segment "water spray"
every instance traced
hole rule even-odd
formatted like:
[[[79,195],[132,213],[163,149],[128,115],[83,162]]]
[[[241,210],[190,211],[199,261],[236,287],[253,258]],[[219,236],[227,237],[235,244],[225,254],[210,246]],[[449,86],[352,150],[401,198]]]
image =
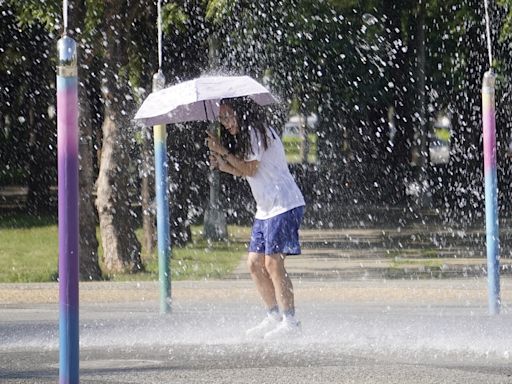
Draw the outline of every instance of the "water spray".
[[[79,259],[78,250],[79,228],[79,169],[78,150],[79,146],[78,103],[77,50],[76,42],[66,35],[67,27],[67,1],[63,2],[64,19],[64,34],[57,44],[58,53],[57,84],[58,187],[58,227],[59,249],[59,334],[60,338],[59,361],[59,384],[79,383]]]
[[[486,31],[489,60],[489,70],[484,74],[482,84],[482,112],[483,134],[484,160],[485,196],[486,226],[487,260],[488,284],[488,298],[489,314],[494,315],[499,314],[500,310],[499,242],[499,223],[497,189],[496,144],[495,91],[496,76],[492,67],[493,62],[492,55],[490,29],[490,22],[488,10],[488,0],[485,0]]]
[[[169,214],[168,181],[167,134],[165,125],[157,125],[153,127],[154,139],[155,165],[155,181],[157,213],[157,240],[160,290],[160,313],[169,313],[171,309],[171,290],[169,261],[171,253],[171,246],[169,232]],[[165,87],[165,78],[161,69],[162,63],[162,31],[161,0],[157,2],[158,24],[158,57],[159,67],[158,72],[153,75],[153,92],[157,92]]]

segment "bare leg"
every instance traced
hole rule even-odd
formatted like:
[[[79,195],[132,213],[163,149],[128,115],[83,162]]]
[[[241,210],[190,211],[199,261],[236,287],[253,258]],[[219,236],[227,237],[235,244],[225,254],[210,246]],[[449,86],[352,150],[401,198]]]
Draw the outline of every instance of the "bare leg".
[[[268,310],[269,309],[273,308],[277,305],[276,294],[273,282],[265,266],[265,260],[266,258],[264,254],[249,252],[248,259],[248,264],[251,276],[256,286],[257,290],[262,298]]]
[[[284,266],[285,255],[281,254],[276,254],[269,256],[265,256],[265,266],[272,281],[275,289],[275,297],[276,297],[280,307],[283,312],[294,310],[294,299],[293,286]]]

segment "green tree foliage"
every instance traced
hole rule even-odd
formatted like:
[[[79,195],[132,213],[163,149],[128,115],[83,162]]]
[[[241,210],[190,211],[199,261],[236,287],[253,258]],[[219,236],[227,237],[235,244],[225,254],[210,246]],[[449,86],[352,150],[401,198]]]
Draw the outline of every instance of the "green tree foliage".
[[[512,38],[512,1],[510,0],[498,0],[497,2],[500,6],[504,8],[506,14],[502,29],[501,30],[501,34],[500,36],[503,40]]]
[[[208,40],[214,37],[219,45],[218,67],[214,70],[229,73],[247,73],[260,79],[267,78],[271,87],[286,105],[295,105],[296,112],[316,112],[320,116],[318,144],[325,169],[295,169],[299,176],[308,178],[307,193],[317,200],[329,195],[330,203],[364,201],[396,203],[404,196],[404,186],[412,177],[411,153],[417,143],[413,133],[418,125],[417,71],[418,67],[418,2],[410,0],[279,0],[271,1],[181,0],[163,2],[164,35],[163,70],[169,83],[175,83],[213,70],[208,58]],[[467,209],[482,206],[481,161],[480,93],[481,77],[487,66],[484,32],[483,1],[427,0],[425,4],[425,39],[426,111],[430,123],[439,111],[450,113],[453,125],[453,156],[451,164],[443,169],[429,167],[431,187],[441,192],[437,204],[453,206],[460,204]],[[30,130],[30,108],[37,102],[39,121],[50,126],[37,128],[51,133],[47,145],[54,149],[55,135],[46,106],[53,105],[54,43],[62,29],[60,0],[0,2],[2,14],[0,36],[1,124],[0,139],[1,179],[26,181],[29,173]],[[156,1],[131,2],[118,13],[122,20],[118,36],[123,42],[123,59],[115,64],[115,75],[125,84],[132,99],[122,110],[129,115],[151,89],[151,78],[157,69],[156,30]],[[101,80],[106,76],[105,19],[109,11],[102,0],[75,1],[85,15],[79,30],[69,32],[79,38],[80,46],[90,59],[86,66],[96,128],[102,123],[100,90]],[[511,0],[500,0],[491,4],[493,48],[498,79],[498,120],[505,128],[498,131],[502,152],[510,138],[510,75]],[[189,162],[192,146],[182,153],[188,142],[178,140],[175,135],[187,135],[191,127],[184,125],[170,129],[171,169],[191,169],[204,161],[202,150],[197,149]],[[200,205],[204,195],[202,182],[193,183],[181,172],[172,175],[173,188],[185,184],[192,188],[180,206]],[[185,211],[179,216],[183,222],[189,216]],[[135,157],[138,150],[135,144],[131,150]],[[395,131],[389,130],[389,115]]]

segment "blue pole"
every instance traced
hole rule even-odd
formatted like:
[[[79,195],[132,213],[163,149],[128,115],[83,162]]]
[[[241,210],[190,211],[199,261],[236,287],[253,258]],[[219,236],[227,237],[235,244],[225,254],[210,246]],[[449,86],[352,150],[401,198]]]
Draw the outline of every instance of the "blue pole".
[[[75,41],[69,37],[64,35],[57,43],[59,62],[57,70],[57,111],[58,159],[58,212],[59,264],[59,335],[60,339],[59,358],[59,384],[79,383],[79,261],[78,257],[79,221],[79,213],[78,172],[79,168],[78,147],[79,130],[78,125],[78,87],[77,64],[77,49]]]
[[[168,187],[168,170],[167,147],[166,141],[167,135],[165,125],[158,125],[153,127],[154,135],[155,169],[156,202],[157,206],[157,240],[160,290],[160,313],[169,313],[171,310],[171,287],[170,268],[171,246],[169,232],[169,210]],[[165,82],[165,78],[160,69],[153,77],[153,92],[163,89]]]
[[[484,162],[485,192],[486,224],[487,257],[488,287],[488,296],[489,314],[494,315],[499,314],[500,310],[499,242],[499,221],[498,212],[497,189],[496,150],[495,102],[495,81],[497,76],[490,70],[484,74],[482,85],[482,110],[483,132]]]

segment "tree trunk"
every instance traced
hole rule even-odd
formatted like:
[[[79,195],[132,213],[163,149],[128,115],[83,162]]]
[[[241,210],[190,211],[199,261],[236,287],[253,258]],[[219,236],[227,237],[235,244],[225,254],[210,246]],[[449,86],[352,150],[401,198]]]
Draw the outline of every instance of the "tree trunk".
[[[395,48],[393,52],[393,65],[389,67],[389,77],[394,86],[392,92],[393,105],[395,113],[394,120],[396,131],[390,156],[390,178],[395,185],[395,201],[400,202],[404,200],[406,187],[410,171],[411,149],[413,138],[413,124],[414,108],[411,101],[411,97],[415,92],[412,88],[409,74],[410,68],[410,63],[414,58],[414,40],[410,36],[415,34],[412,30],[413,17],[406,2],[400,2],[385,0],[383,8],[387,11],[386,26],[390,33],[388,38],[390,42],[401,41],[406,50]],[[407,22],[404,23],[403,13],[407,13]]]
[[[126,272],[135,272],[143,270],[140,253],[141,247],[135,235],[127,187],[128,187],[128,153],[123,152],[127,146],[120,130],[120,122],[116,118],[117,112],[107,103],[105,110],[105,117],[102,129],[103,133],[103,142],[99,174],[97,181],[97,195],[96,204],[98,211],[105,267],[109,273]]]
[[[98,241],[96,233],[97,221],[93,197],[95,174],[94,147],[93,149],[94,126],[93,120],[91,95],[95,91],[90,72],[93,56],[85,50],[78,48],[79,82],[79,127],[80,131],[79,140],[79,256],[80,280],[101,280],[102,274],[99,263],[98,250]],[[70,17],[77,29],[69,32],[77,42],[82,40],[83,36],[76,31],[84,30],[86,11],[85,0],[73,1],[73,7],[70,7]]]
[[[426,103],[425,86],[426,82],[425,75],[425,15],[426,11],[425,6],[425,0],[419,0],[416,24],[417,58],[416,66],[417,86],[416,108],[417,113],[415,139],[415,145],[418,156],[417,162],[416,179],[420,186],[420,194],[418,198],[418,203],[421,207],[425,207],[429,205],[430,201],[426,183],[427,179],[428,156],[427,151],[427,141],[428,127],[426,113]]]
[[[141,198],[143,221],[143,249],[146,258],[151,258],[155,247],[156,240],[155,235],[156,231],[155,226],[155,209],[152,197],[154,194],[154,169],[151,165],[154,161],[154,157],[151,148],[151,129],[144,129],[143,132],[142,144],[141,185]]]
[[[143,266],[141,260],[141,246],[135,235],[133,218],[136,216],[131,209],[128,189],[129,185],[129,140],[127,130],[129,123],[128,116],[124,111],[132,109],[133,105],[126,105],[129,92],[129,84],[122,67],[127,64],[127,37],[124,15],[128,6],[125,1],[110,0],[105,2],[105,69],[103,81],[105,110],[102,129],[103,139],[99,173],[97,181],[97,196],[96,203],[100,224],[100,230],[106,271],[110,273],[143,271]]]
[[[202,136],[203,138],[202,130],[193,123],[191,125],[183,129],[183,127],[175,128],[174,135],[168,135],[167,145],[169,149],[169,193],[170,215],[170,229],[171,243],[174,245],[184,245],[192,240],[190,224],[188,216],[190,201],[190,187],[194,180],[196,170],[192,167],[196,164],[191,155],[196,150],[194,144],[201,141]],[[223,216],[221,222],[225,227],[225,216]],[[217,190],[217,199],[219,199],[220,192]],[[218,210],[221,212],[219,203]]]
[[[96,228],[97,222],[93,198],[94,182],[93,141],[93,133],[90,102],[87,93],[86,87],[82,83],[79,88],[80,118],[80,142],[79,151],[80,155],[79,176],[79,210],[80,214],[79,227],[79,232],[80,278],[83,280],[100,280],[102,276],[101,270],[99,265],[98,250],[98,241],[96,235]]]

